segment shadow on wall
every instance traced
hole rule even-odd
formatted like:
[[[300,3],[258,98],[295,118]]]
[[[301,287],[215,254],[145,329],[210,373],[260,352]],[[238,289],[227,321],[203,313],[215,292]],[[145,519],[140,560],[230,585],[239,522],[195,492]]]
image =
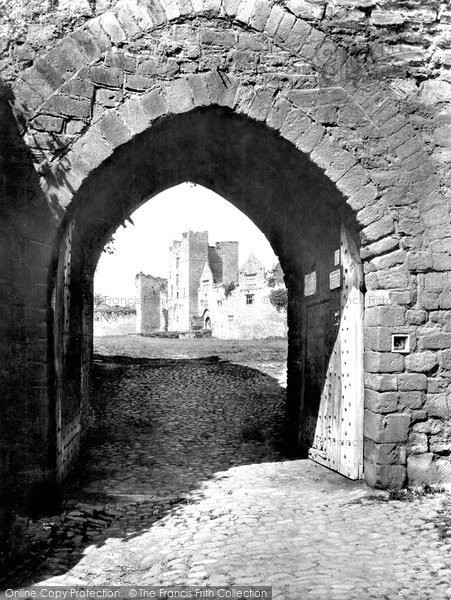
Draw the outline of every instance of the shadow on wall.
[[[8,576],[8,586],[21,586],[65,573],[82,558],[87,547],[108,545],[112,539],[126,541],[143,534],[165,518],[174,517],[189,504],[195,504],[202,499],[202,488],[208,480],[220,481],[228,477],[226,471],[235,466],[286,460],[283,450],[285,431],[285,393],[276,380],[256,370],[219,360],[215,357],[191,360],[143,359],[98,356],[95,361],[95,372],[91,431],[79,463],[64,486],[62,513],[37,523],[35,527],[38,540],[27,565],[17,569]]]
[[[39,499],[46,505],[50,502],[49,493],[44,491],[54,466],[47,446],[53,434],[53,418],[46,389],[52,376],[52,350],[47,341],[52,334],[53,321],[49,291],[52,287],[55,242],[63,212],[55,195],[45,196],[40,186],[40,178],[34,167],[34,157],[40,150],[36,144],[30,149],[22,139],[28,115],[24,107],[18,105],[11,89],[0,81],[0,315],[2,368],[0,373],[2,394],[0,409],[0,486],[2,493],[0,512],[0,528],[5,544],[0,551],[0,560],[9,543],[13,551],[20,552],[22,541],[19,532],[23,519],[17,515],[28,514],[33,507],[39,509]],[[65,181],[64,167],[59,168],[56,185]]]

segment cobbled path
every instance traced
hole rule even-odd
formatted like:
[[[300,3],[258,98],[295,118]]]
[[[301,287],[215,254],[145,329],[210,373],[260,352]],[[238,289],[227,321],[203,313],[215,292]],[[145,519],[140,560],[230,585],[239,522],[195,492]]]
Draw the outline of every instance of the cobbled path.
[[[361,599],[414,600],[451,598],[451,540],[448,493],[417,497],[411,502],[392,500],[367,488],[363,482],[352,482],[307,460],[288,460],[282,454],[284,389],[272,378],[254,369],[211,359],[169,361],[104,357],[96,361],[96,397],[93,407],[93,428],[80,464],[64,491],[64,512],[38,524],[48,533],[28,562],[11,574],[10,585],[43,584],[242,585],[272,585],[274,598],[296,600]]]

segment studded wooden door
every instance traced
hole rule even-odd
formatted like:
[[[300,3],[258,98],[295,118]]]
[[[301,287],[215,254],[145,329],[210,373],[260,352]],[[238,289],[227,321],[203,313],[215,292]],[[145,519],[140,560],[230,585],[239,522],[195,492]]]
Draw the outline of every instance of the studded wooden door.
[[[322,269],[328,271],[328,277],[317,277],[325,289],[318,290],[316,303],[313,297],[306,302],[306,353],[305,358],[306,402],[310,403],[309,415],[311,436],[309,454],[310,458],[352,479],[357,479],[363,476],[363,312],[362,271],[357,249],[342,225],[340,239],[340,248],[335,251],[329,262],[323,260]]]

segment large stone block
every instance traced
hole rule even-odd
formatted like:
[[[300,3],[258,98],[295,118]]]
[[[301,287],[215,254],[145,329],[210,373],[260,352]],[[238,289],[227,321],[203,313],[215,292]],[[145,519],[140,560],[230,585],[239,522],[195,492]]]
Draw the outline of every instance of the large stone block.
[[[397,376],[398,388],[401,391],[422,391],[426,390],[427,386],[427,378],[425,374],[419,373],[404,373]]]
[[[284,15],[284,11],[282,7],[278,4],[274,4],[272,8],[271,12],[265,26],[265,31],[268,36],[274,36],[281,21]]]
[[[113,148],[125,143],[131,139],[132,135],[130,130],[125,125],[119,116],[113,112],[111,111],[105,113],[103,117],[99,120],[98,125],[99,130],[103,136]]]
[[[99,59],[102,54],[102,50],[95,37],[89,30],[85,29],[78,29],[71,34],[71,37],[77,45],[79,49],[85,57],[87,63],[92,62]]]
[[[60,92],[65,95],[76,96],[82,99],[87,99],[91,100],[94,93],[94,86],[90,80],[84,77],[85,73],[81,72],[79,77],[76,77],[70,80],[61,87]]]
[[[398,249],[394,251],[381,256],[376,257],[372,259],[368,262],[369,267],[373,270],[389,269],[403,263],[405,258],[405,251]]]
[[[44,58],[38,58],[35,62],[32,68],[28,69],[23,75],[31,86],[35,88],[38,86],[43,95],[48,96],[56,90],[63,84],[65,80],[57,70]]]
[[[402,372],[404,369],[404,357],[400,354],[384,352],[378,352],[368,351],[364,353],[364,370],[371,373],[393,373]]]
[[[134,91],[141,91],[148,90],[154,85],[154,81],[150,78],[132,74],[127,75],[125,85],[126,89]]]
[[[285,39],[285,43],[288,48],[294,52],[298,52],[306,42],[311,30],[311,28],[308,24],[301,20],[297,19],[292,28],[289,34]]]
[[[366,227],[362,230],[361,235],[362,243],[366,244],[370,243],[375,242],[384,237],[391,235],[394,231],[394,223],[392,217],[388,215]]]
[[[407,269],[403,266],[381,270],[368,275],[368,282],[370,277],[374,277],[377,283],[372,285],[374,287],[390,290],[406,288],[409,286],[409,278]]]
[[[118,114],[119,114],[126,127],[134,134],[140,133],[148,127],[149,121],[147,114],[144,111],[138,98],[132,98],[125,103],[120,109]]]
[[[371,487],[382,489],[399,489],[405,486],[406,480],[406,467],[403,465],[378,465],[365,460],[364,465],[364,474],[366,483]]]
[[[112,149],[110,145],[105,141],[97,127],[92,127],[86,134],[75,143],[72,149],[75,154],[80,158],[81,162],[85,164],[92,169],[100,165],[105,159],[111,155]]]
[[[429,394],[429,392],[427,396],[426,405],[427,413],[429,417],[437,417],[445,419],[449,419],[451,416],[451,398],[448,394],[444,393],[440,394]]]
[[[99,23],[104,31],[108,36],[114,45],[118,45],[126,41],[126,35],[123,30],[118,20],[115,15],[111,12],[106,12],[99,17]]]
[[[438,352],[438,360],[439,364],[443,369],[447,370],[451,370],[451,350],[445,350]]]
[[[201,44],[216,46],[227,48],[234,48],[237,43],[237,35],[235,31],[231,30],[220,30],[205,28],[200,31],[199,36],[199,40]]]
[[[364,395],[364,405],[366,409],[375,413],[391,413],[396,412],[398,405],[398,396],[397,392],[382,392],[366,389]]]
[[[411,309],[406,311],[406,323],[414,325],[422,325],[428,321],[428,312],[423,309]]]
[[[90,19],[80,30],[83,33],[85,30],[89,35],[93,36],[101,50],[101,51],[105,51],[112,47],[111,41],[109,37],[104,30],[101,25],[99,17]]]
[[[403,306],[389,305],[384,306],[371,306],[366,309],[365,314],[365,324],[370,327],[394,327],[403,326],[405,323],[405,318],[406,310]]]
[[[424,433],[412,432],[409,436],[408,442],[406,448],[407,455],[416,454],[422,454],[428,452],[428,436]]]
[[[265,0],[258,0],[255,4],[253,12],[251,16],[250,23],[251,27],[252,27],[258,31],[263,31],[268,20],[271,10],[271,5]]]
[[[393,391],[397,390],[397,375],[366,373],[365,372],[364,377],[365,387],[375,391],[385,392],[386,391]]]
[[[421,391],[400,391],[398,400],[400,409],[416,410],[422,408],[424,404],[425,398],[425,393]]]
[[[126,4],[120,4],[116,7],[115,14],[118,20],[122,29],[128,38],[133,37],[141,33],[141,28]]]
[[[97,67],[91,67],[90,71],[90,75],[92,80],[95,84],[103,86],[116,87],[121,87],[123,82],[124,73],[120,68],[111,67],[95,66]]]
[[[431,452],[443,454],[450,456],[451,450],[451,423],[448,422],[444,424],[442,429],[439,433],[430,435],[429,442],[429,449]]]
[[[142,3],[138,0],[127,0],[127,7],[136,22],[137,22],[141,29],[146,30],[150,29],[154,26],[154,22],[150,15],[144,2]]]
[[[153,120],[168,112],[168,106],[166,98],[161,89],[154,89],[140,98],[140,102],[143,109],[146,114]]]
[[[169,107],[169,111],[175,113],[181,113],[186,112],[194,108],[194,103],[192,91],[187,78],[180,78],[168,83],[166,89],[166,96]]]
[[[64,121],[62,118],[43,114],[36,117],[32,122],[32,126],[36,129],[40,131],[56,132],[57,133],[61,132]]]
[[[407,413],[394,414],[388,414],[384,415],[375,413],[365,409],[364,418],[364,436],[376,442],[383,443],[405,443],[407,439],[411,418]]]
[[[425,351],[421,352],[416,352],[405,357],[405,362],[406,370],[411,372],[426,373],[432,370],[436,366],[438,362],[436,353],[429,351]]]
[[[409,270],[416,272],[424,272],[432,268],[432,252],[420,251],[422,252],[409,252],[407,255],[407,263]]]
[[[220,106],[226,106],[233,107],[236,103],[236,96],[238,96],[238,79],[229,77],[224,78],[217,72],[212,72],[206,75],[206,82],[211,100]]]
[[[406,465],[406,449],[404,445],[396,444],[384,444],[376,443],[370,439],[364,438],[365,459],[369,462],[374,464],[383,465],[397,464]]]
[[[430,453],[414,454],[407,457],[407,470],[408,484],[411,486],[420,486],[426,484],[442,484],[451,482],[451,461],[450,457],[437,457]]]
[[[45,111],[51,113],[58,115],[64,115],[82,119],[85,119],[89,117],[91,113],[91,103],[86,99],[77,99],[67,96],[59,94],[55,94],[49,98],[45,104]]]
[[[280,37],[283,42],[286,43],[297,19],[293,14],[289,12],[285,12],[285,13],[278,26],[277,30],[276,35]]]
[[[130,72],[136,72],[136,57],[130,54],[127,54],[121,51],[118,51],[115,49],[107,52],[105,56],[105,64],[107,67],[111,67]]]
[[[366,246],[361,249],[361,258],[364,260],[377,256],[383,255],[399,247],[399,240],[393,236],[389,236],[382,239]]]
[[[434,350],[443,349],[451,347],[451,333],[431,332],[433,333],[420,333],[419,342],[419,350]],[[439,358],[440,361],[440,355]]]

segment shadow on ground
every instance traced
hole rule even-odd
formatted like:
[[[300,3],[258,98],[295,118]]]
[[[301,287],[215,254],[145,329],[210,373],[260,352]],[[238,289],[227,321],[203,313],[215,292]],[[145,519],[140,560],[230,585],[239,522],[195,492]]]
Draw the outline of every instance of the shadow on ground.
[[[255,369],[222,361],[218,357],[178,360],[95,355],[90,429],[79,463],[62,490],[60,514],[35,522],[35,545],[28,558],[4,579],[7,587],[23,586],[64,574],[81,559],[88,547],[99,547],[109,538],[130,539],[148,530],[165,516],[173,515],[181,505],[194,504],[202,497],[202,482],[224,478],[228,469],[242,465],[286,460],[283,444],[285,429],[285,390],[281,388],[277,380]]]

